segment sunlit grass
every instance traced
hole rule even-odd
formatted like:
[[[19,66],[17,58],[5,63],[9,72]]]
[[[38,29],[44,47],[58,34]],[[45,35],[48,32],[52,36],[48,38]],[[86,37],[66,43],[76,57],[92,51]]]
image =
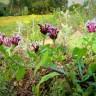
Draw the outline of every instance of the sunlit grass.
[[[54,23],[53,20],[54,16],[52,15],[29,15],[27,16],[12,16],[4,17],[0,17],[0,32],[11,32],[15,31],[17,23],[17,22],[21,22],[25,24],[33,24],[33,22],[35,27],[37,23],[51,23],[55,24],[57,21],[56,19]]]
[[[51,18],[53,15],[31,15],[27,16],[12,16],[4,17],[0,17],[0,27],[3,26],[7,25],[18,22],[19,21],[25,22],[26,23],[27,22],[28,24],[31,20],[35,19],[35,21],[41,21],[42,19],[46,19],[46,20]]]

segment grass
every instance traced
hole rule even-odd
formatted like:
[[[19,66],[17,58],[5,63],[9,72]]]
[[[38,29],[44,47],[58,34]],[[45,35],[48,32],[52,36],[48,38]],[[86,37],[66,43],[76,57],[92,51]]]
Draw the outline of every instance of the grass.
[[[51,17],[53,15],[31,15],[27,16],[15,16],[1,17],[0,19],[0,23],[1,21],[0,26],[4,26],[9,24],[16,23],[18,21],[23,21],[25,23],[29,23],[31,20],[36,19],[34,20],[39,21],[43,18],[42,17],[46,18],[46,19]]]
[[[12,33],[12,32],[16,31],[17,23],[20,22],[21,22],[26,25],[33,24],[35,26],[37,25],[35,24],[42,23],[47,23],[56,24],[57,22],[58,21],[53,19],[55,19],[53,15],[30,15],[28,16],[12,16],[4,17],[0,17],[0,32],[8,33]],[[56,22],[53,22],[54,21]]]

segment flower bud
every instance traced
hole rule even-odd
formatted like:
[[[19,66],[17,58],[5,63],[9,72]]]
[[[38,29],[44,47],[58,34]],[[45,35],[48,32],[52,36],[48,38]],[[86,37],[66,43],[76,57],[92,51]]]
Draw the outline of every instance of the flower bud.
[[[39,48],[39,46],[36,42],[32,42],[30,46],[30,49],[35,51],[35,53],[38,52]]]

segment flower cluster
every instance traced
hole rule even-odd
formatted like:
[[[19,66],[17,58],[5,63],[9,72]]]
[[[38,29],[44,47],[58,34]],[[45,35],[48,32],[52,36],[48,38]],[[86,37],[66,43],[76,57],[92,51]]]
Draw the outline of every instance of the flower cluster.
[[[57,28],[54,27],[49,24],[45,24],[45,25],[38,24],[40,27],[40,32],[45,35],[47,34],[51,39],[56,39],[57,37],[58,32],[59,32]]]
[[[50,26],[51,25],[46,24],[44,25],[38,24],[40,27],[40,32],[45,35],[46,35]]]
[[[96,32],[96,22],[93,22],[91,21],[86,24],[86,25],[88,32],[92,33],[90,32]]]
[[[17,46],[19,43],[19,42],[21,39],[19,35],[14,35],[16,36],[11,37],[11,40],[12,44]]]
[[[0,34],[0,45],[5,45],[7,47],[11,47],[11,45],[13,45],[17,46],[17,44],[18,46],[20,39],[21,41],[20,36],[15,35],[9,38],[4,35],[1,33]]]

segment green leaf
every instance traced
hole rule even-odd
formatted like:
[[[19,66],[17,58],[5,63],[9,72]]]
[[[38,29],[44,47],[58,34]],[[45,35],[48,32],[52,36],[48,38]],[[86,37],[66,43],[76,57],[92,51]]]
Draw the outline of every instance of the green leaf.
[[[8,57],[7,49],[3,46],[0,46],[0,51],[6,56],[4,57]]]
[[[78,60],[77,64],[78,62],[77,66],[81,77],[83,76],[83,63],[82,65],[81,60]]]
[[[81,82],[83,82],[89,79],[91,77],[89,76],[91,75],[87,74],[83,76]]]
[[[53,73],[49,73],[49,74],[42,77],[38,85],[39,86],[46,81],[51,78],[55,76],[60,75],[60,74],[56,72],[51,72]]]
[[[96,72],[96,64],[90,64],[88,68],[88,73],[91,74],[95,72]]]
[[[73,56],[74,57],[78,59],[79,58],[80,58],[86,54],[87,50],[86,48],[81,48],[75,47],[72,54]]]
[[[27,53],[30,58],[36,58],[36,53],[32,52],[27,50]]]
[[[49,45],[47,43],[46,45],[40,46],[40,48],[38,54],[41,55],[47,51],[49,47]]]
[[[50,63],[47,65],[43,67],[45,68],[49,68],[49,67],[53,69],[54,70],[56,70],[62,73],[65,73],[63,68],[58,68],[56,64]]]
[[[40,68],[42,66],[47,66],[49,65],[46,65],[50,63],[50,59],[49,52],[47,50],[46,52],[42,54],[40,63],[38,64],[37,65],[34,72],[36,75],[36,73]]]
[[[56,72],[51,72],[53,73],[49,73],[48,75],[43,76],[36,87],[37,91],[36,90],[37,96],[39,96],[39,86],[43,83],[49,79],[54,77],[55,76],[60,75],[60,74]]]
[[[49,79],[54,77],[55,76],[59,75],[59,73],[53,72],[51,73],[49,73],[49,74],[42,77],[38,85],[37,86],[37,94],[39,94],[39,86],[43,83]]]
[[[16,78],[17,80],[21,80],[24,76],[26,71],[24,67],[19,67],[18,71],[17,69]]]
[[[23,61],[22,57],[18,56],[20,55],[15,54],[10,57],[12,59],[10,60],[19,65],[24,65],[24,59]]]

